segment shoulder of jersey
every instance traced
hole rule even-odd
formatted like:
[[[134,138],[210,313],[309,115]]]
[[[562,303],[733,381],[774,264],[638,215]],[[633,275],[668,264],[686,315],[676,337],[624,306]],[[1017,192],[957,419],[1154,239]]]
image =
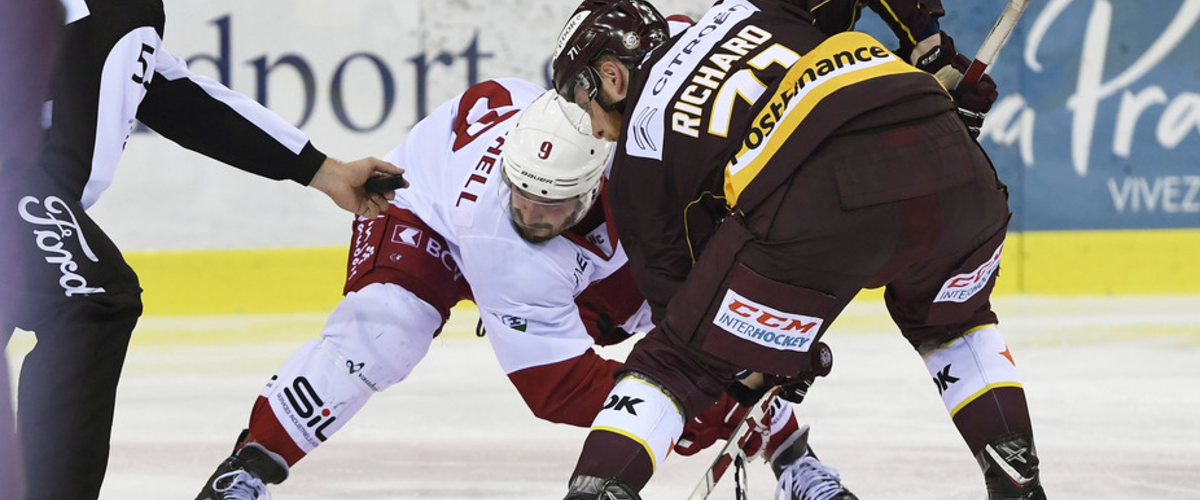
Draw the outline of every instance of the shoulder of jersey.
[[[502,176],[504,137],[515,123],[518,113],[546,90],[531,83],[517,79],[499,79],[483,82],[471,87],[453,102],[451,133],[444,172],[446,195],[443,199],[445,214],[456,232],[466,231],[476,236],[488,235],[505,240],[511,231],[507,226],[507,215],[498,198]]]

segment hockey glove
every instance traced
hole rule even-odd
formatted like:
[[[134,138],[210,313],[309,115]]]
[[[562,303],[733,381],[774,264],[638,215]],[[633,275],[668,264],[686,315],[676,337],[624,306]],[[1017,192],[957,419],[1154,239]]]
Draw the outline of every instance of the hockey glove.
[[[675,452],[684,456],[692,455],[712,445],[718,440],[728,439],[746,414],[749,408],[740,404],[728,394],[724,394],[711,408],[698,415],[686,424],[681,435],[674,448]],[[754,456],[761,449],[764,437],[769,435],[770,430],[768,422],[760,422],[759,426],[747,441],[743,449],[747,456]]]
[[[823,342],[818,342],[809,352],[812,368],[808,371],[793,377],[772,376],[765,376],[765,385],[757,390],[750,390],[739,384],[734,384],[726,390],[737,400],[746,405],[751,405],[756,401],[772,387],[777,385],[781,387],[779,397],[787,401],[798,404],[803,401],[816,378],[826,376],[831,372],[833,359],[830,347]]]
[[[733,383],[712,407],[685,424],[682,434],[674,449],[680,455],[691,455],[712,445],[719,439],[727,439],[741,421],[750,407],[754,406],[775,385],[782,386],[778,397],[793,403],[801,403],[815,379],[829,374],[832,368],[832,350],[823,342],[819,342],[808,352],[812,359],[812,370],[793,377],[765,376],[763,385],[756,389],[751,389],[739,382]],[[760,450],[765,439],[770,433],[769,424],[763,421],[744,447],[746,456],[753,456]]]
[[[615,323],[611,316],[605,313],[598,313],[596,320],[596,326],[599,334],[595,339],[597,345],[604,346],[613,345],[621,342],[629,338],[631,334],[622,328],[622,326]]]
[[[984,118],[998,97],[996,85],[993,79],[985,73],[976,84],[971,86],[959,85],[971,60],[955,51],[953,38],[941,31],[939,44],[920,56],[914,63],[915,67],[932,74],[949,90],[958,108],[958,113],[973,138],[978,138]]]
[[[807,394],[808,390],[818,377],[825,377],[831,372],[833,360],[831,348],[823,342],[818,342],[809,352],[812,359],[812,369],[795,377],[782,380],[779,384],[782,388],[778,396],[787,401],[798,404],[802,402]]]

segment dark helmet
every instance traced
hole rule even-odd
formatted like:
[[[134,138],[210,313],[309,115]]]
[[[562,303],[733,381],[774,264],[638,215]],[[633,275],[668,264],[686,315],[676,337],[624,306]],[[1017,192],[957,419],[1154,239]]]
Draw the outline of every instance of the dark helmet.
[[[552,62],[553,78],[556,91],[569,102],[575,102],[575,87],[582,86],[593,98],[599,87],[599,76],[591,66],[591,62],[604,53],[612,53],[618,60],[631,67],[641,61],[647,52],[663,43],[668,37],[668,25],[662,15],[650,4],[643,0],[585,0],[577,9],[559,35]]]

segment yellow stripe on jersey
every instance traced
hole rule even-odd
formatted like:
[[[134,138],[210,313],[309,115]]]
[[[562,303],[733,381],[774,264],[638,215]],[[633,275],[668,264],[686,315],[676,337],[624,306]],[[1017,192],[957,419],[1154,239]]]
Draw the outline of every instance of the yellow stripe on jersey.
[[[909,29],[907,25],[899,18],[890,4],[885,0],[881,0],[880,3],[892,18],[903,30],[907,34],[909,41],[912,45],[916,45],[920,41],[915,38],[915,36]]]
[[[951,418],[955,417],[958,412],[964,407],[993,389],[1004,387],[1013,387],[1023,389],[1022,383],[1017,382],[1001,382],[988,385],[985,387],[967,397],[953,408],[949,411]]]
[[[724,190],[729,204],[736,207],[739,196],[817,105],[837,90],[875,78],[908,73],[922,73],[915,68],[897,58],[875,39],[863,33],[848,32],[833,36],[806,54],[792,66],[759,114],[753,121],[740,150],[726,166]]]

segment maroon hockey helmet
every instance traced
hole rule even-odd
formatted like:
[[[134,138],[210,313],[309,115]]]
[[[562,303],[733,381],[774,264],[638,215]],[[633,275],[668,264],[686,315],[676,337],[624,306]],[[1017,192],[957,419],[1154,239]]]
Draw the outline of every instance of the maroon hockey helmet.
[[[561,32],[553,55],[552,66],[555,89],[567,102],[575,102],[575,88],[580,87],[587,91],[590,98],[594,99],[599,89],[599,76],[591,64],[596,58],[605,53],[610,53],[627,66],[634,66],[651,50],[666,41],[669,33],[667,21],[652,5],[643,0],[585,0],[577,9]]]

